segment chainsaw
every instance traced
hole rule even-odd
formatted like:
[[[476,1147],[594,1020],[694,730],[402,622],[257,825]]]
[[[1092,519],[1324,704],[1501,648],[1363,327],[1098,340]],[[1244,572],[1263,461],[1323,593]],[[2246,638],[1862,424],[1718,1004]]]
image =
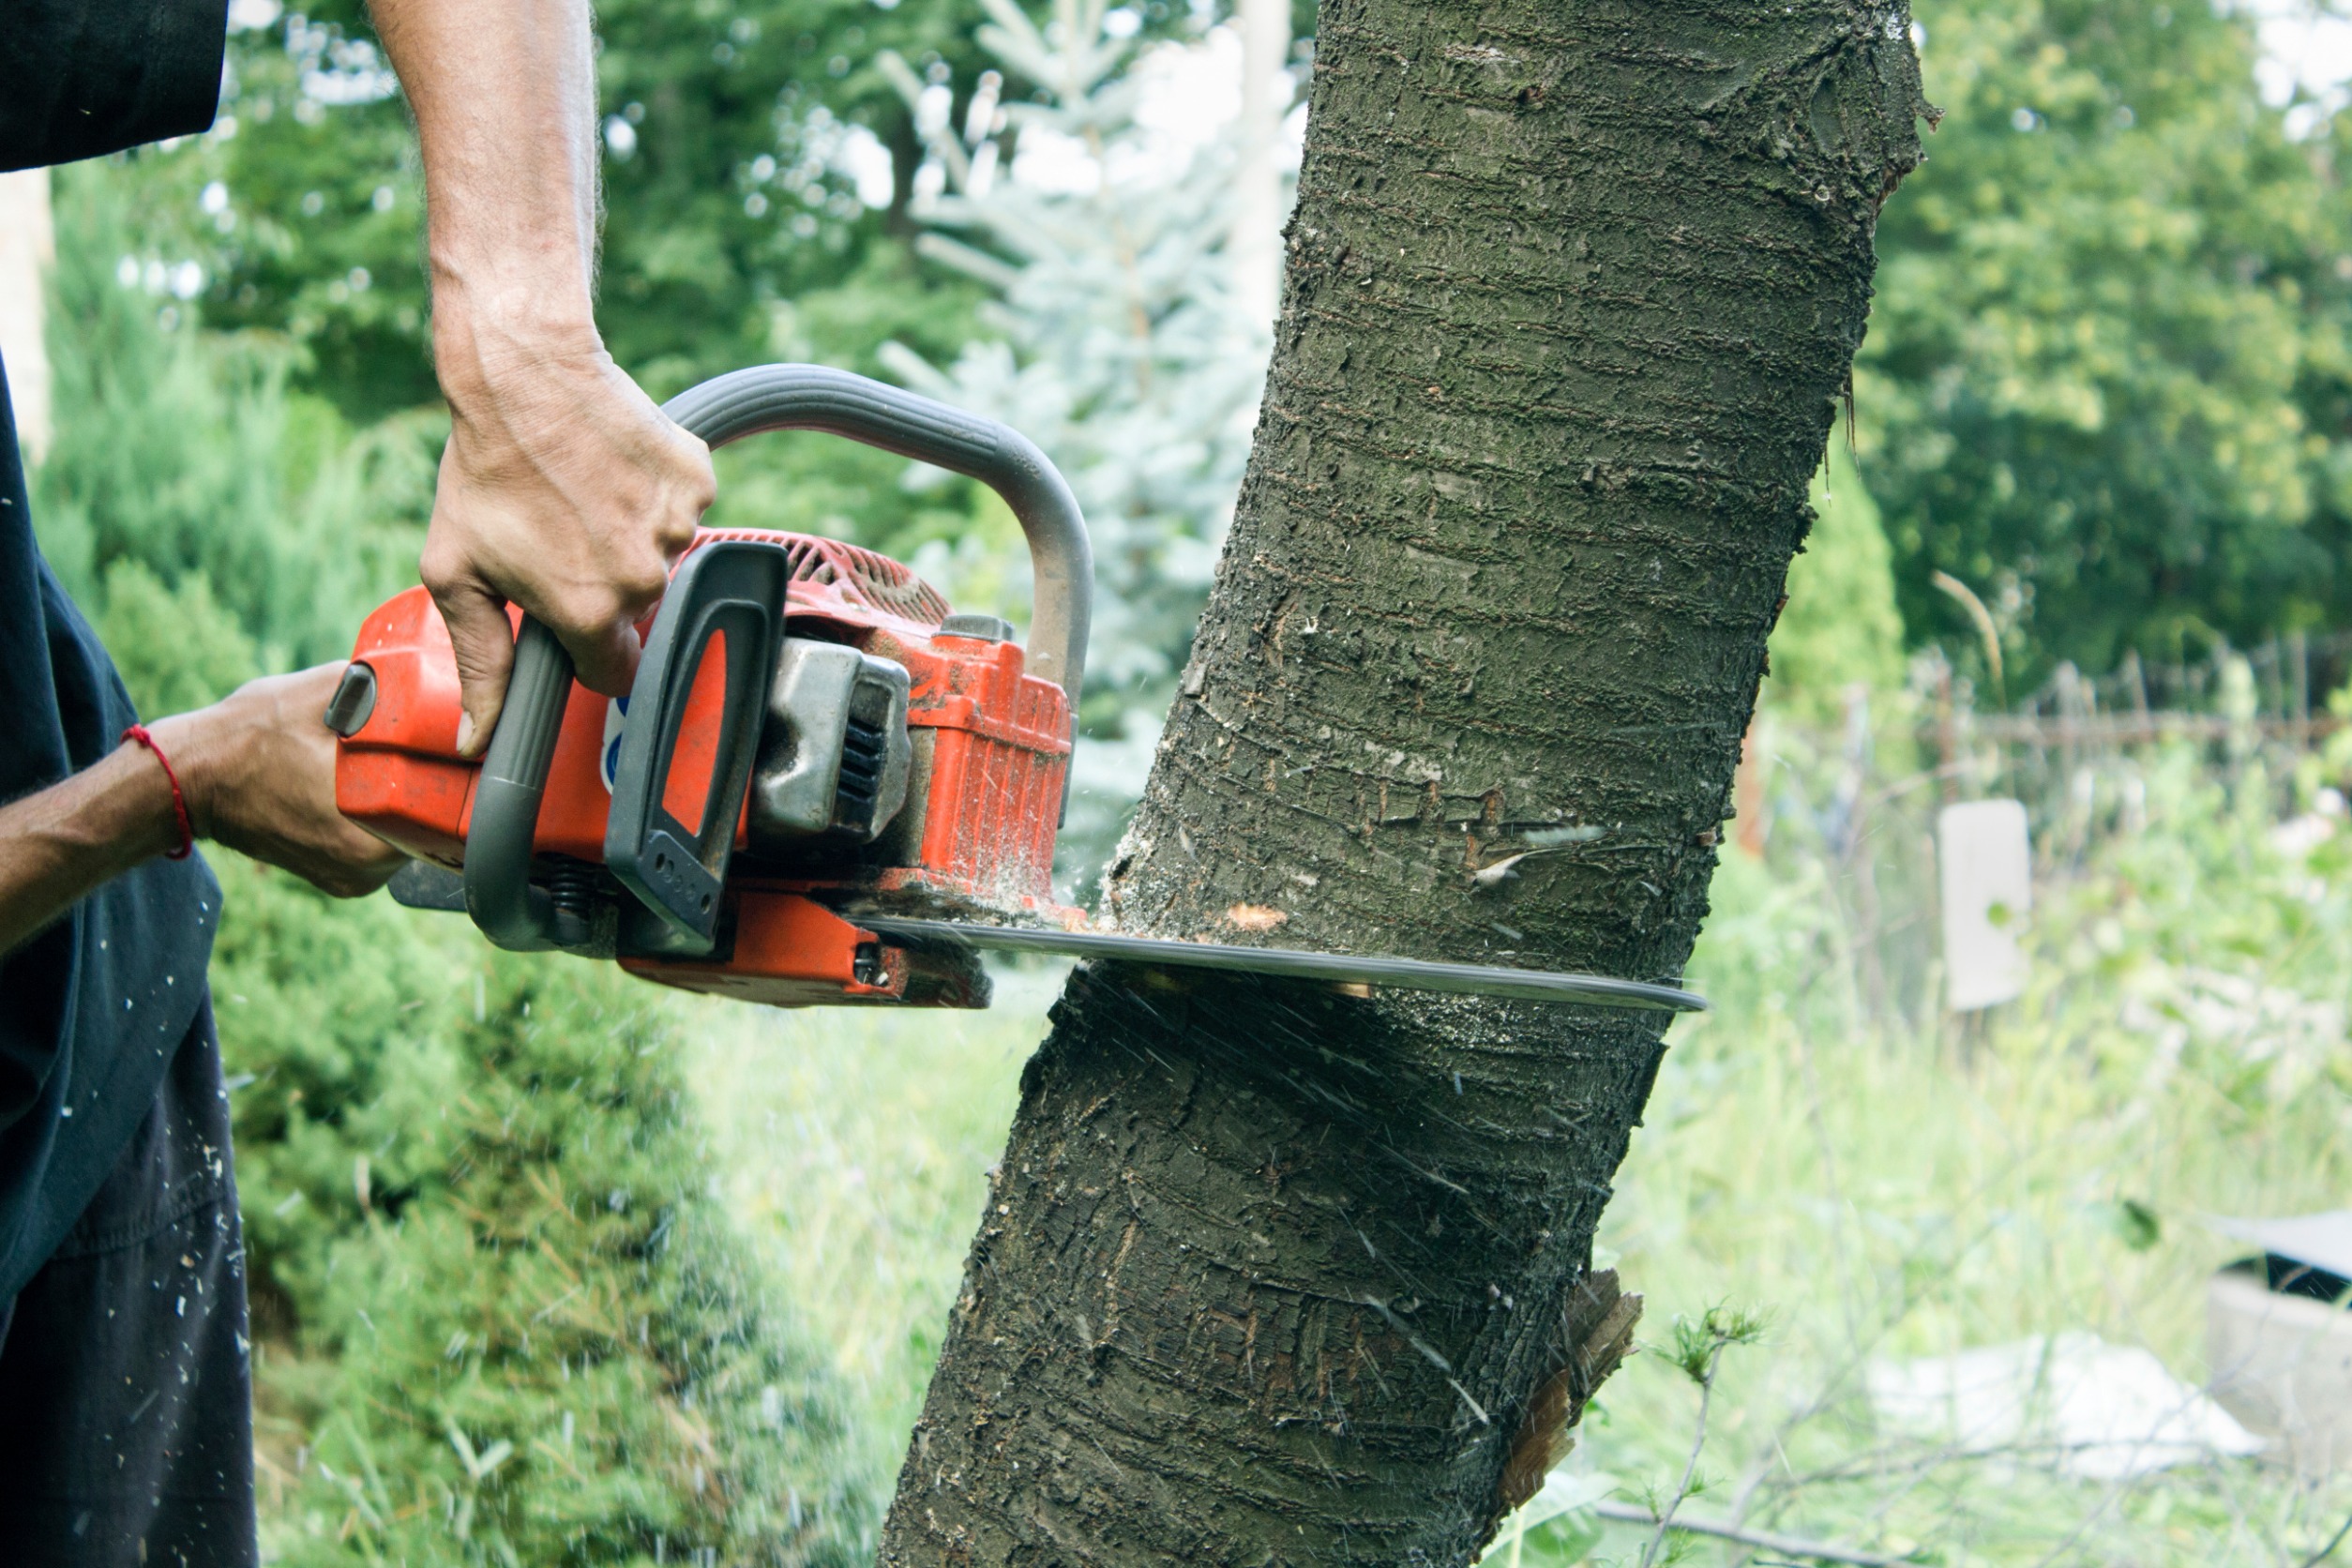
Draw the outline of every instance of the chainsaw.
[[[1154,939],[1095,928],[1050,885],[1056,837],[1065,809],[1091,609],[1092,552],[1081,513],[1063,477],[1030,441],[1005,426],[855,374],[784,364],[731,373],[686,391],[663,411],[714,448],[770,430],[825,431],[977,479],[1006,501],[1028,540],[1034,604],[1026,647],[999,616],[958,611],[904,565],[847,542],[763,529],[702,529],[678,561],[659,607],[640,626],[643,653],[628,696],[611,701],[579,685],[562,643],[537,620],[511,608],[517,653],[504,708],[479,761],[459,755],[460,684],[446,626],[424,588],[400,593],[367,617],[325,721],[339,737],[336,786],[340,811],[415,857],[390,889],[408,906],[463,911],[496,946],[611,959],[648,981],[774,1005],[986,1006],[985,951],[1048,953],[1153,966],[1234,971],[1359,988],[1372,986],[1667,1010],[1704,1008],[1698,997],[1671,985],[1529,970]]]

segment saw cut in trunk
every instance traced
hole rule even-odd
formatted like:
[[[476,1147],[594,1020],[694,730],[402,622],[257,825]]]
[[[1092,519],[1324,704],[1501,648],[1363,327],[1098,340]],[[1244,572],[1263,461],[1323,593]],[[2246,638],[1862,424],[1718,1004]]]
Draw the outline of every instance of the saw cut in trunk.
[[[1805,498],[1864,325],[1878,205],[1918,158],[1919,87],[1907,13],[1899,4],[1331,0],[1321,12],[1300,202],[1288,233],[1286,302],[1254,455],[1217,580],[1143,804],[1107,883],[1122,928],[1158,936],[1672,980],[1691,952],[1787,567],[1811,520]],[[1091,964],[1075,972],[1033,1062],[883,1538],[884,1564],[1462,1563],[1562,1450],[1560,1430],[1627,1347],[1635,1304],[1590,1267],[1593,1231],[1662,1057],[1663,1014],[1313,987],[1297,982]]]

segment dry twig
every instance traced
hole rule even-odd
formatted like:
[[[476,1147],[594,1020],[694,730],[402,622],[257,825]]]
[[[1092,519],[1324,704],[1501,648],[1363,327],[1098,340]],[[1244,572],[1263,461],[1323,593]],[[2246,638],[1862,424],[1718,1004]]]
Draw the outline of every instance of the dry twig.
[[[1894,1568],[1917,1560],[1911,1556],[1893,1556],[1742,1527],[1726,1522],[1690,1516],[1663,1519],[1647,1510],[1634,1505],[1604,1500],[1593,1505],[1597,1515],[1607,1520],[1653,1527],[1662,1532],[1669,1530],[1704,1535],[1796,1558],[1805,1558],[1819,1561],[1860,1565],[1863,1568]]]

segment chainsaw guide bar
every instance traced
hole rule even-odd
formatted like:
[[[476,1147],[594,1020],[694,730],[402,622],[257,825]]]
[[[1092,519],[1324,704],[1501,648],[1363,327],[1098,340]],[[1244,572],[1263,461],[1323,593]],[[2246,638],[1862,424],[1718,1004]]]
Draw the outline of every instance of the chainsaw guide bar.
[[[1214,969],[1334,984],[1357,984],[1425,991],[1674,1012],[1704,1012],[1710,1005],[1696,993],[1666,985],[1589,974],[1166,940],[1108,933],[983,926],[959,922],[861,914],[847,915],[860,927],[901,942],[1033,954],[1051,954],[1146,965]]]

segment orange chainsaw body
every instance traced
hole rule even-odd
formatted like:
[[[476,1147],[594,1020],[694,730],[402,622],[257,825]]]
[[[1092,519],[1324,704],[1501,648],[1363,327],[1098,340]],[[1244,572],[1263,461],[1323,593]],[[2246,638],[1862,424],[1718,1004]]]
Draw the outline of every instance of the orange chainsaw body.
[[[1069,701],[1061,686],[1028,673],[1018,642],[942,632],[946,600],[897,561],[837,541],[767,530],[703,530],[691,550],[717,540],[754,540],[784,548],[792,561],[782,617],[791,636],[841,643],[905,668],[912,774],[898,818],[870,845],[816,847],[809,854],[763,858],[749,836],[749,802],[738,817],[716,949],[705,957],[619,956],[629,972],[665,984],[779,1005],[852,1003],[984,1005],[985,982],[880,941],[831,906],[853,899],[884,907],[991,913],[1070,925],[1079,917],[1052,897],[1050,873],[1071,750]],[[450,638],[430,596],[418,587],[392,597],[364,622],[352,656],[374,673],[374,706],[339,745],[336,794],[342,813],[415,856],[456,870],[462,866],[481,764],[457,754],[460,688]],[[575,683],[568,691],[532,844],[535,855],[592,865],[602,861],[607,835],[614,703]],[[693,678],[664,796],[687,824],[713,770],[725,661],[705,657]]]

